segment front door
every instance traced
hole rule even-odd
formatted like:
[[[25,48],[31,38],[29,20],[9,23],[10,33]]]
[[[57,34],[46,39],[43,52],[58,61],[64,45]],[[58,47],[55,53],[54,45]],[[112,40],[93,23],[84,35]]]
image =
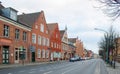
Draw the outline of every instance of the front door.
[[[9,46],[3,46],[3,48],[2,55],[3,53],[2,58],[3,62],[2,60],[3,64],[8,64],[9,62]]]
[[[51,53],[51,59],[49,60],[53,61],[53,53]]]
[[[15,63],[19,63],[19,49],[17,48],[15,48]]]
[[[35,62],[35,52],[32,52],[32,62]]]

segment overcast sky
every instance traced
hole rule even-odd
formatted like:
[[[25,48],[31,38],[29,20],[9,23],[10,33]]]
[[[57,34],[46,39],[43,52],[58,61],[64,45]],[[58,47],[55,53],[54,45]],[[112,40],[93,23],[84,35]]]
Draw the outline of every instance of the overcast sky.
[[[65,26],[67,26],[68,32],[68,37],[70,38],[79,37],[79,38],[83,43],[85,48],[88,49],[92,50],[93,52],[98,53],[98,43],[103,36],[104,32],[98,31],[93,29],[95,28],[99,28],[103,29],[107,31],[110,26],[113,25],[116,30],[119,31],[120,31],[119,28],[120,26],[118,20],[117,20],[114,22],[113,22],[104,14],[103,13],[100,9],[96,8],[95,8],[98,4],[94,1],[96,0],[1,0],[2,4],[6,7],[11,7],[19,11],[19,14],[23,13],[27,13],[40,12],[42,10],[44,11],[47,23],[52,23],[57,22],[59,25],[60,30],[65,29]]]

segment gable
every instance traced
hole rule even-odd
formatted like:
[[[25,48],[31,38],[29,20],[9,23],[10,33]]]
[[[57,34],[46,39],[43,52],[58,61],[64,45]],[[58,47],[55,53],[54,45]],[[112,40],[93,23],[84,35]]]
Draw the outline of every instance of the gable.
[[[65,30],[65,31],[62,38],[62,42],[67,43],[68,43],[68,39],[67,30]]]

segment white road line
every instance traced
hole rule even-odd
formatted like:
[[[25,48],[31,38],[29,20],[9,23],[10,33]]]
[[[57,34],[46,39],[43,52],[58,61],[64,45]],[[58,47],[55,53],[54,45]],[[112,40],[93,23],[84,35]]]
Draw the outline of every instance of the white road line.
[[[64,74],[73,70],[75,69],[70,69],[66,71],[61,74]]]
[[[31,73],[35,73],[35,71],[30,71],[32,72],[28,72]]]
[[[13,73],[9,73],[7,74],[11,74]]]
[[[32,71],[37,69],[31,69]]]
[[[18,71],[21,72],[25,72],[25,70],[21,70],[23,71]]]
[[[41,71],[46,71],[44,70],[40,69],[42,70],[38,70]]]
[[[48,74],[52,72],[53,71],[49,71],[44,73],[42,74]]]
[[[95,73],[93,74],[100,74],[100,63],[99,61],[97,67],[96,65]]]

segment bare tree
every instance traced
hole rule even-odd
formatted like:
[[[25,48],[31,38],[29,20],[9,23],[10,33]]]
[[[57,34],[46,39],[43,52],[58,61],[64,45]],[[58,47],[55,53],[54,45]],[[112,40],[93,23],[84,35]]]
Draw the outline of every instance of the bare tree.
[[[120,16],[120,0],[96,0],[98,1],[103,5],[101,6],[100,6],[106,15],[107,14],[110,18],[111,16],[113,20],[114,20]]]
[[[110,53],[109,52],[114,50],[115,48],[115,39],[119,37],[119,34],[115,32],[115,30],[112,25],[109,29],[109,31],[105,33],[103,38],[101,40],[98,45],[99,45],[99,48],[103,50],[103,54],[105,54],[101,57],[106,57],[105,61],[106,59],[109,60],[109,57],[108,57]]]

